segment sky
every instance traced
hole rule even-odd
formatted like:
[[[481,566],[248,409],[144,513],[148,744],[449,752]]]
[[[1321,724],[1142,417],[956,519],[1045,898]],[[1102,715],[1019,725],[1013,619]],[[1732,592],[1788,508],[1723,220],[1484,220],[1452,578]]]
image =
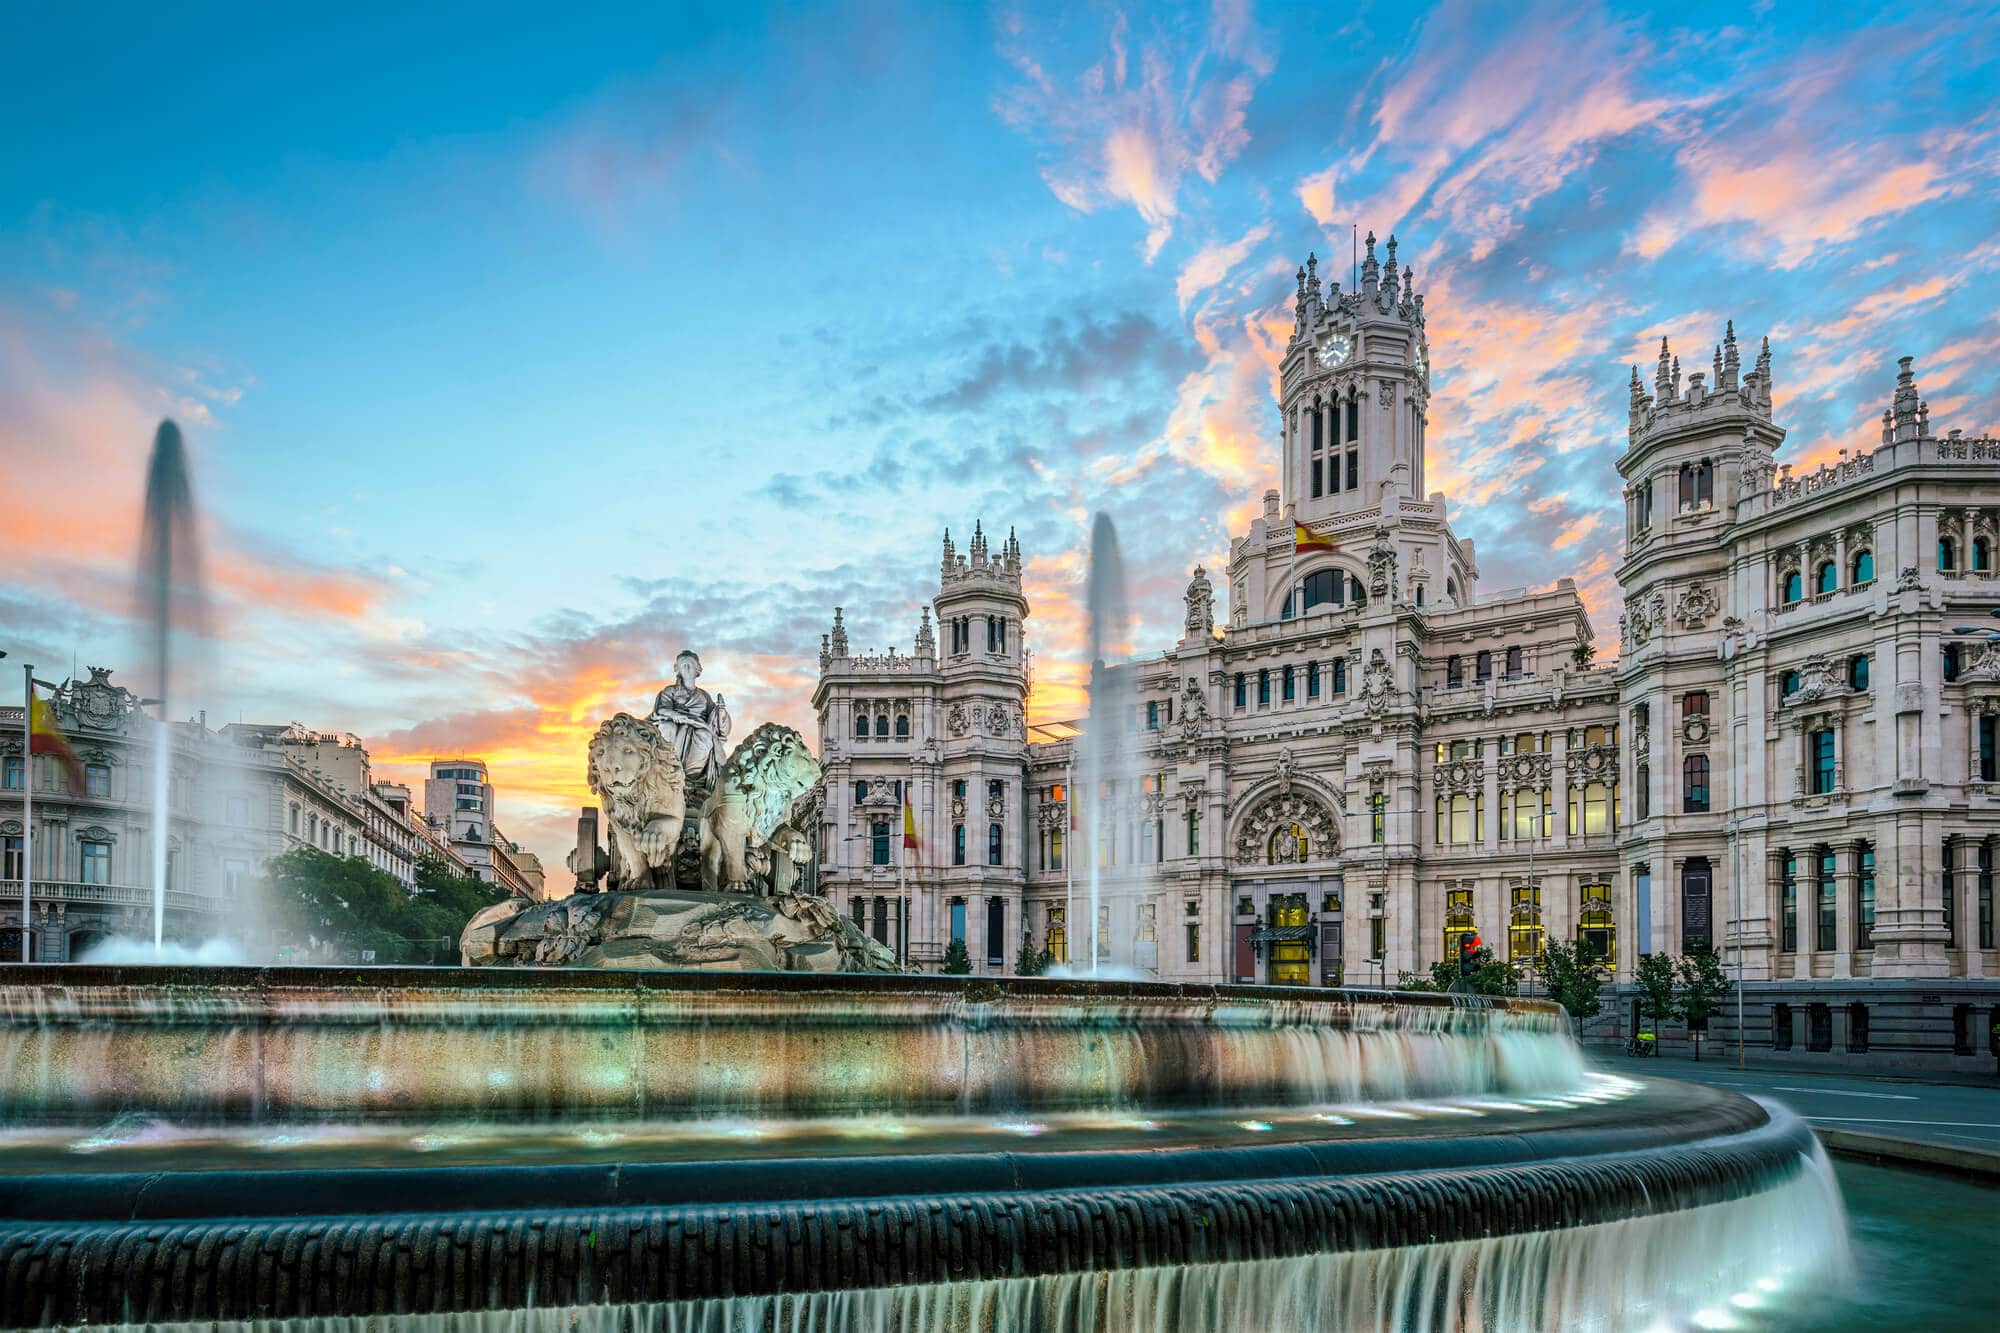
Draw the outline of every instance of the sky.
[[[1341,273],[1353,228],[1396,236],[1425,296],[1433,366],[1429,477],[1479,551],[1484,590],[1578,578],[1603,646],[1615,646],[1627,368],[1650,368],[1664,334],[1697,370],[1725,327],[1772,341],[1782,460],[1805,467],[1874,444],[1900,355],[1913,355],[1935,428],[2000,434],[2000,14],[1993,5],[1253,5],[565,6],[532,19],[487,6],[10,5],[0,21],[0,648],[47,671],[102,664],[144,684],[133,592],[146,452],[160,418],[187,433],[207,594],[189,653],[184,712],[358,733],[382,778],[415,779],[434,755],[488,760],[502,829],[558,866],[584,790],[584,743],[602,717],[644,707],[690,645],[745,733],[771,719],[809,729],[819,638],[842,605],[856,648],[910,647],[944,534],[1018,532],[1026,561],[1036,721],[1081,713],[1079,582],[1091,514],[1118,522],[1143,648],[1172,644],[1191,566],[1217,568],[1278,471],[1274,368],[1290,330],[1294,269],[1313,251]]]

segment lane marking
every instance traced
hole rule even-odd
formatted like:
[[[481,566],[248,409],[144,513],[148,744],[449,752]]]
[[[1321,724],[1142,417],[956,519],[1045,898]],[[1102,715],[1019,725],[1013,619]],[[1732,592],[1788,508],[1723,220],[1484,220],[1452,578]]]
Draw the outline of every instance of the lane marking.
[[[1784,1085],[1771,1085],[1774,1090],[1813,1094],[1818,1094],[1892,1100],[1920,1100],[1913,1095],[1873,1093],[1829,1088],[1809,1088]]]
[[[1940,1132],[1936,1137],[1954,1139],[1977,1144],[1989,1148],[2000,1142],[2000,1135],[1984,1138]]]

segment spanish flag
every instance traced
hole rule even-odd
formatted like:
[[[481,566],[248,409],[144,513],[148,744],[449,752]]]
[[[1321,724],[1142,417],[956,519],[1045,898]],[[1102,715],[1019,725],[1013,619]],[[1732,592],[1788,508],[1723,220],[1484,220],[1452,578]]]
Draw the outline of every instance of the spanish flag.
[[[906,790],[903,806],[903,848],[914,851],[918,844],[913,812],[908,793]]]
[[[58,760],[73,794],[82,795],[86,789],[85,776],[82,763],[57,723],[53,711],[47,702],[33,696],[31,688],[30,754],[52,756]]]
[[[1328,552],[1337,548],[1332,536],[1317,534],[1304,525],[1295,521],[1294,526],[1294,547],[1295,553],[1318,550]]]

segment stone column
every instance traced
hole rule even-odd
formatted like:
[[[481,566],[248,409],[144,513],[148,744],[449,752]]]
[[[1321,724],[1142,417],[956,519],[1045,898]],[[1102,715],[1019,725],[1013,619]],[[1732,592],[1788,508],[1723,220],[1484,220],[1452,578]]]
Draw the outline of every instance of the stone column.
[[[1835,951],[1832,966],[1832,977],[1845,979],[1852,976],[1852,961],[1855,944],[1854,931],[1854,917],[1857,899],[1859,851],[1861,840],[1855,839],[1834,845],[1836,894],[1835,905]]]

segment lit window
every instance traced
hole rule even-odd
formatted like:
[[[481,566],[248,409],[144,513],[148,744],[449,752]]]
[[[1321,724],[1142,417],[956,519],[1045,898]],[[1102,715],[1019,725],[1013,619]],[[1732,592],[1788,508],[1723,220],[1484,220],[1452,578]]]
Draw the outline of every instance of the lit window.
[[[1695,813],[1708,811],[1710,807],[1710,765],[1708,757],[1703,754],[1694,754],[1686,757],[1683,762],[1683,812]]]

